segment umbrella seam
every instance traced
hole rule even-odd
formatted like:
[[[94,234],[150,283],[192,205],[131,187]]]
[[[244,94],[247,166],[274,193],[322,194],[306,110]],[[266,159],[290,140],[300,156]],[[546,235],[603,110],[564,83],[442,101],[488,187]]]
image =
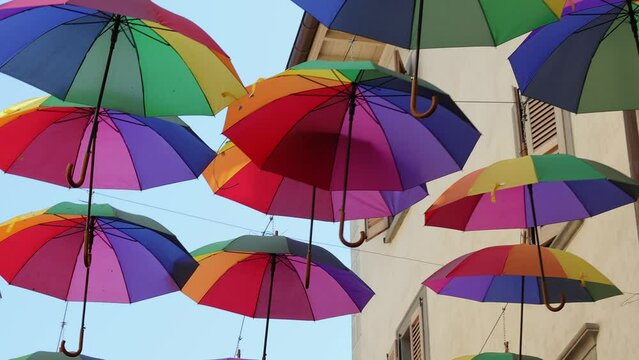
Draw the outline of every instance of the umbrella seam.
[[[491,36],[491,39],[494,45],[492,46],[498,46],[497,42],[493,33],[493,30],[490,25],[488,21],[488,18],[484,9],[482,1],[478,1],[478,4],[483,15],[484,21],[489,32]],[[541,1],[546,5],[547,6],[545,2]]]
[[[80,257],[80,254],[83,248],[84,240],[83,240],[78,248],[77,255],[72,259],[74,259],[74,263],[72,271],[69,280],[65,297],[65,301],[69,301],[69,296],[72,284],[73,284],[73,280],[75,272],[77,267],[78,261],[78,257]]]
[[[168,43],[170,48],[181,60],[185,67],[191,75],[196,84],[205,100],[206,100],[206,104],[210,111],[213,116],[215,116],[216,112],[213,108],[210,100],[207,94],[202,87],[198,79],[193,72],[191,68],[186,61],[182,55],[172,46],[170,41],[165,38],[158,32],[154,29],[149,29],[156,34],[162,39]],[[205,47],[214,55],[215,55],[214,51],[207,46],[193,39],[188,36],[178,33],[180,35]],[[216,56],[219,62],[219,57]]]
[[[588,62],[587,70],[585,73],[577,101],[575,109],[575,114],[579,109],[585,87],[587,81],[590,73],[590,68],[595,57],[599,51],[601,44],[606,37],[605,33],[606,34],[617,20],[620,13],[622,9],[618,9],[614,6],[610,11],[605,14],[612,14],[617,13],[615,20],[611,21],[607,28],[607,29],[603,36],[599,40],[595,50],[590,58]],[[579,28],[577,31],[581,30],[585,26],[590,24],[595,21],[600,19],[604,15],[595,15],[595,19],[587,24]],[[566,40],[572,36],[575,32],[571,32],[570,36],[567,36],[565,41],[561,41],[563,42],[555,48],[558,49]],[[547,59],[551,58],[549,56]],[[602,6],[605,7],[605,5]]]
[[[276,197],[279,192],[280,188],[282,185],[284,181],[285,177],[281,175],[280,174],[281,178],[278,185],[277,184],[277,189],[269,202],[267,209],[266,214],[271,215],[278,215],[272,213],[271,209]],[[263,170],[258,168],[258,171],[262,172]],[[249,164],[254,164],[251,160]]]
[[[22,155],[33,143],[36,139],[37,139],[52,126],[54,125],[60,120],[70,114],[66,113],[62,118],[58,119],[57,119],[51,123],[41,131],[32,138],[33,140],[28,143],[20,152],[19,155]],[[11,169],[20,156],[16,156],[18,157],[14,158],[7,168],[6,172],[9,173]],[[20,116],[9,123],[13,123],[13,121],[19,121],[19,119],[23,116]],[[78,145],[78,149],[75,154],[78,155],[79,151],[80,145]],[[83,132],[83,136],[85,131],[86,133],[86,128],[88,127],[88,123]],[[76,157],[76,161],[77,159],[77,155]],[[26,116],[27,114],[23,115]]]
[[[121,139],[123,144],[127,150],[127,153],[132,165],[134,173],[138,182],[138,186],[139,190],[144,190],[143,185],[135,162],[132,155],[131,150],[127,143],[127,141],[124,137],[123,133],[120,128],[116,123],[111,117],[107,110],[107,113],[114,124],[118,129],[118,133]],[[96,144],[96,151],[97,149],[97,135],[95,140]]]
[[[34,43],[44,36],[57,29],[58,27],[83,18],[87,16],[92,16],[90,15],[86,15],[84,16],[80,16],[71,20],[66,21],[55,26],[46,31],[36,38],[29,42],[23,47],[15,52],[12,56],[3,62],[0,68],[2,68],[12,61],[20,54]],[[26,9],[9,17],[1,20],[7,19],[19,15],[20,15],[26,12],[36,9],[36,7],[31,7],[33,8]]]
[[[131,29],[130,25],[128,25],[128,29],[131,36],[131,40],[138,60],[137,63],[139,71],[142,95],[142,103],[143,111],[145,118],[147,115],[146,102],[145,98],[145,94],[144,79],[141,64],[141,60],[140,55],[138,50],[137,41],[135,38],[134,32]],[[128,18],[127,20],[127,25],[128,23]]]
[[[106,20],[105,26],[99,32],[94,38],[89,47],[87,47],[87,51],[85,52],[81,62],[78,65],[72,80],[69,83],[67,88],[65,92],[64,99],[63,100],[67,98],[79,73],[85,62],[89,53],[90,53],[92,48],[94,47],[96,43],[101,37],[105,35],[104,31],[110,26],[111,21],[113,18],[112,16],[111,19]],[[115,49],[115,45],[117,45],[117,41],[114,45],[114,51]],[[56,29],[57,27],[53,29],[52,30]],[[95,106],[92,107],[95,109]]]
[[[590,216],[587,217],[591,217],[594,216],[586,206],[584,205],[579,197],[570,186],[569,183],[572,181],[562,181],[566,187],[567,187],[570,192],[578,202],[585,212]],[[569,220],[569,221],[578,220],[576,219],[571,219],[573,220]],[[607,209],[606,211],[612,210],[612,207],[611,209]]]
[[[312,321],[317,321],[312,304],[311,303],[309,295],[305,285],[305,283],[301,278],[299,273],[288,257],[284,257],[290,263],[290,267],[295,274],[298,281],[306,298],[309,310],[312,317]],[[311,260],[311,266],[316,266],[318,265],[314,264]]]
[[[347,0],[343,0],[343,1],[339,9],[335,12],[335,16],[331,21],[329,25],[329,27],[332,27],[337,18],[345,6]]]
[[[273,265],[270,261],[266,261],[268,265],[264,267],[262,274],[260,278],[260,282],[257,293],[257,297],[253,311],[253,314],[248,316],[255,318],[257,314],[257,308],[260,302],[261,296],[262,283],[263,283],[266,272],[267,274],[267,270],[271,265],[275,268],[273,271],[274,274],[277,269],[277,260],[278,255],[274,254],[264,253],[263,254],[267,255],[267,260],[270,260],[270,256],[274,256],[276,260],[274,264]],[[260,253],[255,253],[258,254]]]
[[[122,279],[125,286],[127,297],[129,303],[133,303],[132,295],[130,291],[123,267],[117,252],[115,246],[111,243],[110,246],[116,259],[117,260],[119,269],[122,276]],[[103,231],[102,226],[98,224],[98,220],[96,218],[96,223],[104,234],[105,238],[110,242],[112,240],[108,238],[107,234]],[[116,228],[114,227],[114,229],[118,229]]]

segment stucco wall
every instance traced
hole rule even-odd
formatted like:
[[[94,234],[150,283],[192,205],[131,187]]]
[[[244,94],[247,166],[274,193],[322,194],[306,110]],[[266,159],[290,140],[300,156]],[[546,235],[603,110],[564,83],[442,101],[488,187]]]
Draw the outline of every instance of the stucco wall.
[[[519,230],[464,233],[445,229],[423,227],[423,212],[450,184],[463,174],[456,173],[428,184],[430,196],[410,209],[403,223],[389,244],[382,243],[381,236],[371,240],[352,253],[353,268],[377,293],[361,315],[354,316],[353,325],[353,360],[384,359],[393,341],[396,329],[425,279],[442,264],[468,252],[487,246],[519,242]],[[514,120],[515,108],[512,88],[516,85],[507,57],[516,46],[516,41],[496,49],[490,48],[423,50],[420,76],[448,92],[483,134],[465,168],[465,173],[499,160],[516,156]],[[629,296],[622,296],[595,304],[570,304],[560,313],[551,313],[543,307],[532,305],[525,307],[524,352],[554,360],[585,322],[599,323],[598,357],[604,360],[637,358],[639,347],[634,340],[634,330],[639,322],[639,302],[621,305]],[[635,275],[639,269],[639,253],[634,208],[630,205],[586,221],[567,249],[592,263],[608,276],[625,292],[639,292],[639,282]],[[427,359],[443,360],[480,351],[504,304],[480,303],[438,295],[429,290],[426,303],[428,314],[430,336],[427,340]],[[576,155],[600,161],[628,174],[628,160],[621,112],[571,116],[572,128]],[[517,350],[519,326],[519,304],[511,304],[506,311],[506,334],[513,352]],[[485,351],[503,351],[503,332],[501,322],[485,347]],[[364,222],[351,222],[351,233],[359,232]],[[411,258],[418,262],[393,257]],[[382,256],[373,253],[387,254],[394,257]]]

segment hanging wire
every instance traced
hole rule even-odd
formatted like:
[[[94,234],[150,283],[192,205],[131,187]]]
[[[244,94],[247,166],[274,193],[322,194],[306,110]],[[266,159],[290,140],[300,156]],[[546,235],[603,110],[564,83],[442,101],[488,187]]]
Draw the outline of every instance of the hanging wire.
[[[265,235],[269,227],[269,225],[271,225],[274,221],[274,216],[270,216],[269,219],[269,221],[262,232],[262,236],[266,236]]]
[[[350,40],[349,46],[347,49],[345,54],[343,58],[343,61],[347,61],[346,60],[349,55],[356,40],[356,36],[354,34],[353,36]],[[352,55],[350,59],[351,61],[352,59]]]
[[[479,352],[480,353],[482,353],[487,343],[491,337],[499,322],[503,315],[504,316],[508,304],[506,304],[503,308],[490,332],[484,342]]]
[[[61,322],[61,326],[58,339],[56,346],[55,351],[58,351],[64,334],[64,330],[67,323],[66,324],[66,320],[68,309],[69,303],[67,300],[65,303],[65,307],[62,320]]]
[[[506,326],[506,314],[505,309],[506,311],[506,307],[505,305],[502,309],[503,314],[502,318],[503,328],[503,343],[505,348],[505,352],[509,352],[509,342],[507,341]]]
[[[240,329],[238,336],[235,350],[234,355],[239,358],[240,356],[240,343],[243,338],[242,337],[243,329],[246,317],[247,316],[243,316]]]

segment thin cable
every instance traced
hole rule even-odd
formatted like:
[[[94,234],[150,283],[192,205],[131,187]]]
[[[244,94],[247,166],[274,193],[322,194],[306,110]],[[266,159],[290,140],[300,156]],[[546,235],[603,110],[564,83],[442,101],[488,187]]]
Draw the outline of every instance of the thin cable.
[[[173,210],[154,205],[139,202],[105,194],[98,192],[93,193],[97,195],[113,199],[159,210],[195,219],[218,224],[247,231],[258,234],[264,233],[264,230],[255,229],[242,226],[213,219],[178,211]],[[391,258],[416,262],[436,266],[444,266],[440,263],[432,262],[407,257],[385,254],[377,252],[360,249],[352,249],[346,248],[340,245],[314,241],[316,244],[338,248],[342,250],[349,250]],[[302,241],[307,241],[303,239],[291,237],[292,239]]]
[[[57,342],[56,347],[54,350],[57,352],[59,349],[60,343],[62,339],[64,331],[64,329],[66,325],[66,319],[69,303],[67,300],[65,303],[65,307],[63,317],[61,324],[61,328],[59,333],[59,337]]]
[[[238,356],[238,352],[240,347],[240,343],[243,338],[242,337],[243,329],[246,317],[247,316],[243,316],[239,333],[238,337],[234,354],[234,356]]]
[[[245,227],[238,225],[199,216],[157,206],[143,203],[106,194],[98,192],[94,192],[95,195],[97,195],[126,202],[159,210],[192,218],[230,227],[248,231],[256,233],[260,233],[262,231],[255,229]]]
[[[491,337],[499,322],[503,315],[504,316],[508,304],[507,304],[503,307],[502,311],[496,321],[488,336],[487,337],[480,350],[479,353],[482,353],[487,343]]]

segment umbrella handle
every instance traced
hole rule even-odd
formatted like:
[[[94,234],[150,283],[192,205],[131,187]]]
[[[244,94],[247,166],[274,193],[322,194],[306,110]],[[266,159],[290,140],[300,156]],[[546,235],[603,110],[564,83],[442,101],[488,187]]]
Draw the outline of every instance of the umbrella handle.
[[[68,351],[65,346],[66,340],[62,340],[59,351],[69,357],[75,357],[79,356],[82,352],[83,348],[84,330],[84,327],[82,327],[80,331],[78,347],[79,348],[75,351]]]
[[[419,112],[417,109],[417,93],[418,81],[417,76],[413,76],[412,79],[411,91],[410,106],[410,111],[413,116],[420,119],[426,118],[430,116],[434,113],[438,106],[439,100],[438,96],[434,95],[431,98],[431,106],[427,111],[423,112]]]
[[[86,177],[89,159],[89,150],[85,154],[83,161],[79,179],[76,182],[73,178],[73,175],[75,166],[71,163],[68,164],[66,170],[66,176],[68,184],[73,188],[80,188],[84,182]]]
[[[558,306],[554,307],[550,304],[548,297],[548,293],[546,284],[545,277],[541,277],[542,287],[542,294],[544,302],[545,305],[547,309],[553,312],[557,312],[561,311],[564,307],[566,303],[566,297],[563,291],[560,295],[560,303]]]
[[[355,248],[361,246],[367,238],[367,236],[365,232],[364,231],[360,231],[360,238],[358,241],[354,242],[353,243],[346,240],[344,236],[345,213],[343,209],[340,209],[339,237],[342,243],[346,246],[351,248]]]

